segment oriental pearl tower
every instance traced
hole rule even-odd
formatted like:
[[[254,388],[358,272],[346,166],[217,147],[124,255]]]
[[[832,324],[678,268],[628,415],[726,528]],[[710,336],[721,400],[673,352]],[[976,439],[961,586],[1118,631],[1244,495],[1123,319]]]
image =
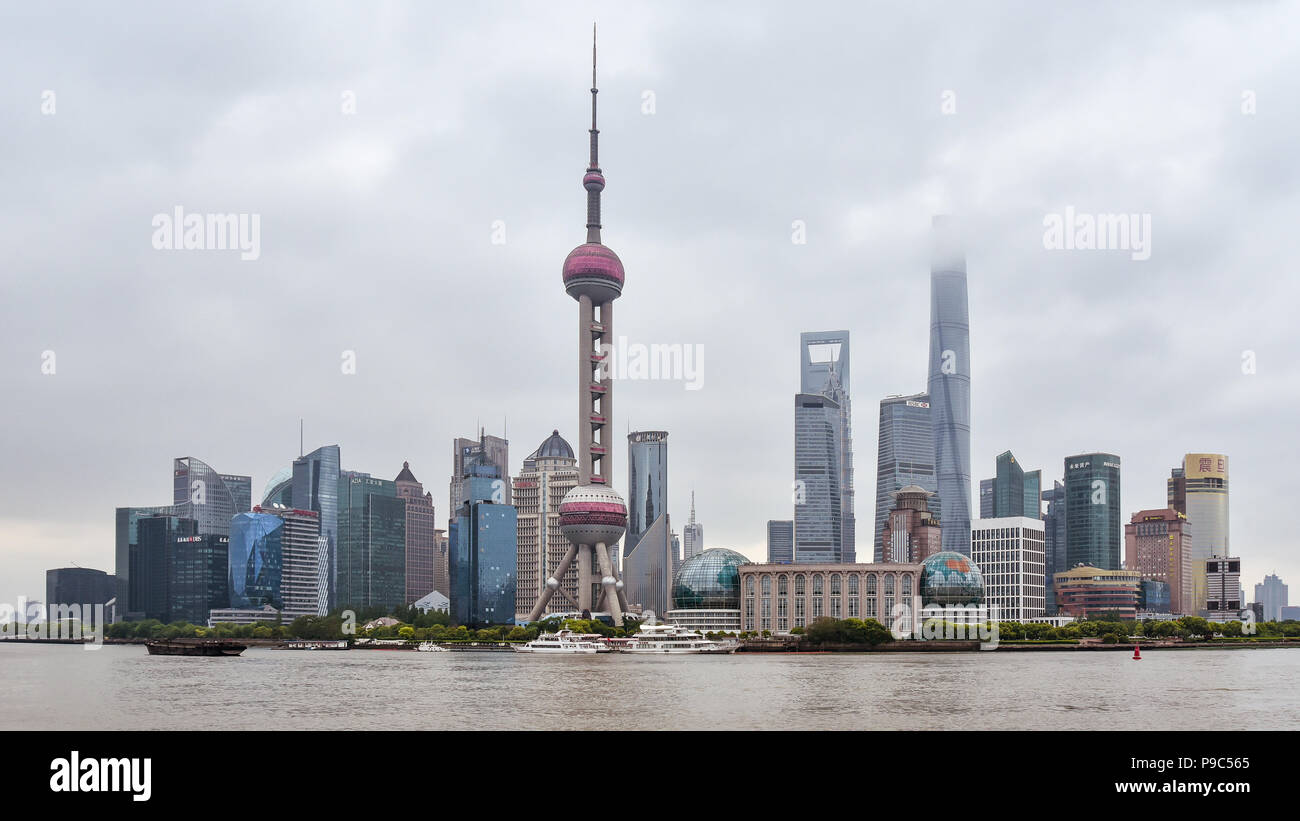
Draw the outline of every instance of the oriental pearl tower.
[[[579,609],[583,611],[608,611],[616,626],[622,626],[627,604],[621,581],[611,559],[611,550],[626,531],[627,508],[620,494],[611,487],[613,450],[605,436],[612,428],[613,385],[601,346],[613,337],[613,301],[622,294],[624,267],[616,254],[601,243],[601,193],[606,183],[598,161],[598,146],[595,29],[593,25],[592,121],[590,131],[590,161],[582,182],[587,194],[587,241],[570,252],[563,264],[562,275],[566,292],[578,302],[578,380],[579,420],[578,485],[566,494],[560,505],[560,528],[572,545],[546,581],[546,587],[529,615],[529,621],[539,620],[572,563],[577,560]]]

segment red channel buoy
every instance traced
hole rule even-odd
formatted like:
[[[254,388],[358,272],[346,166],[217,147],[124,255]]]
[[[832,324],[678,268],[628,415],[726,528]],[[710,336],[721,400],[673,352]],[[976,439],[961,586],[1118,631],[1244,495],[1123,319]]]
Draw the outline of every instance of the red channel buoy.
[[[1134,653],[1132,657],[1133,660],[1141,660],[1140,649],[1136,644],[1134,648]]]

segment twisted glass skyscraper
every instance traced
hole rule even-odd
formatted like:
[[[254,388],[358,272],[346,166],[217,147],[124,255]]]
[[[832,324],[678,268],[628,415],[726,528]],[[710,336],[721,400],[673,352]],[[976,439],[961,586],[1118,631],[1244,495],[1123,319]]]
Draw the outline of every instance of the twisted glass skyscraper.
[[[932,436],[943,549],[969,556],[971,549],[971,516],[969,320],[965,256],[950,217],[936,216],[933,221],[934,240],[931,273],[931,299],[928,386],[932,417]]]

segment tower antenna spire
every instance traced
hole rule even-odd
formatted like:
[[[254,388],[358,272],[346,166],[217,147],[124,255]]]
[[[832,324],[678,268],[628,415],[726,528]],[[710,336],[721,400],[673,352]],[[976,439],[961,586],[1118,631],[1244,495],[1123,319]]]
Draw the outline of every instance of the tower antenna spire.
[[[591,98],[592,106],[592,119],[590,131],[590,153],[589,166],[584,177],[584,187],[588,191],[587,226],[587,243],[601,243],[600,194],[604,186],[604,179],[599,165],[598,154],[597,97],[598,92],[596,74],[596,23],[593,21],[593,53]]]

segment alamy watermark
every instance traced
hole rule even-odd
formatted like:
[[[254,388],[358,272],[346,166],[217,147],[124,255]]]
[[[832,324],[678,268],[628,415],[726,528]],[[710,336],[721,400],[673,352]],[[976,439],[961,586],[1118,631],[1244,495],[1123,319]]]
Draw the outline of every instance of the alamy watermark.
[[[152,245],[155,250],[238,250],[242,261],[254,261],[260,257],[260,214],[234,213],[186,213],[179,204],[170,213],[157,213],[150,222],[153,228]]]
[[[684,382],[685,390],[699,390],[702,386],[704,375],[704,349],[702,344],[683,343],[661,344],[630,343],[626,337],[620,336],[614,345],[606,343],[600,346],[600,352],[603,357],[599,364],[598,371],[601,379],[630,380],[659,380]]]
[[[107,623],[104,604],[51,604],[41,616],[46,616],[44,620],[32,619],[31,607],[26,598],[20,596],[16,607],[6,602],[0,602],[0,640],[22,639],[35,640],[53,640],[81,642],[85,649],[93,650],[101,648]],[[26,623],[17,621],[15,615],[27,619]]]
[[[1073,206],[1067,206],[1063,214],[1047,213],[1043,220],[1044,229],[1043,244],[1047,250],[1129,250],[1133,260],[1144,261],[1151,257],[1151,213],[1119,213],[1081,214],[1076,212]]]

